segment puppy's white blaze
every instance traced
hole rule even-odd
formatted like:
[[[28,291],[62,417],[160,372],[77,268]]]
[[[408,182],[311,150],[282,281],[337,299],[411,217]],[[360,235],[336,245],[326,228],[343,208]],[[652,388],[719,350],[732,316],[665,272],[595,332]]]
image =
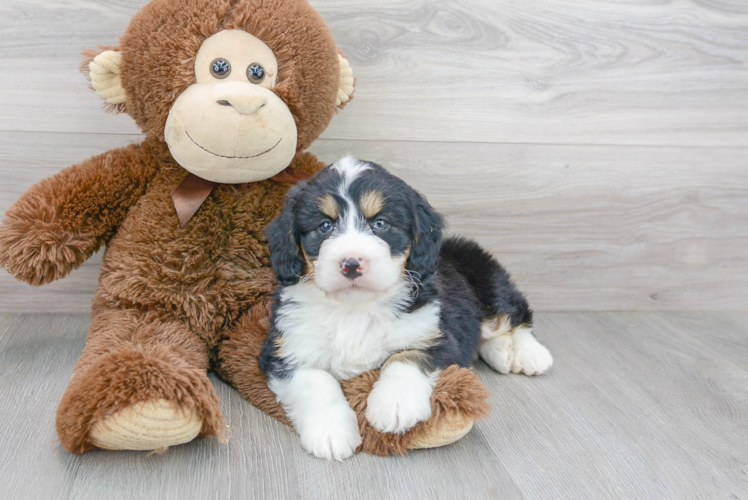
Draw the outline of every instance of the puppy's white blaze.
[[[373,427],[381,432],[402,433],[408,430],[420,422],[428,420],[431,415],[431,404],[430,400],[434,386],[439,376],[439,371],[426,374],[415,364],[407,362],[394,362],[386,367],[381,374],[379,380],[375,383],[367,401],[366,417]]]
[[[348,195],[347,190],[341,189],[340,193],[347,207],[344,218],[339,221],[339,231],[344,234],[349,232],[373,236],[373,233],[363,217],[360,213],[357,206]]]
[[[339,171],[344,178],[347,184],[349,184],[362,172],[370,169],[371,168],[368,164],[361,161],[351,155],[346,155],[336,162],[332,167]]]
[[[302,368],[295,370],[289,379],[270,378],[268,382],[269,387],[276,395],[278,400],[283,406],[296,431],[299,435],[302,446],[306,451],[320,458],[342,460],[352,455],[361,442],[356,414],[350,407],[344,396],[339,383],[326,371]]]
[[[357,159],[350,155],[346,155],[332,166],[341,173],[342,179],[338,186],[338,194],[344,199],[347,209],[345,218],[339,222],[341,230],[347,230],[360,231],[366,233],[371,234],[370,228],[365,223],[364,219],[359,212],[357,204],[353,202],[349,195],[349,189],[352,182],[364,171],[371,169],[370,165]]]
[[[382,292],[396,285],[402,278],[403,257],[393,258],[388,245],[381,239],[371,234],[363,234],[359,232],[349,230],[340,235],[325,240],[321,246],[318,257],[314,263],[315,270],[314,279],[317,285],[325,292],[332,293],[355,288],[377,292]],[[352,281],[348,279],[341,273],[340,262],[346,258],[365,259],[367,266],[362,276]]]
[[[283,357],[289,364],[329,371],[338,380],[350,378],[368,370],[380,367],[391,354],[404,349],[426,349],[439,333],[440,304],[434,301],[409,314],[402,313],[410,295],[410,285],[404,281],[375,298],[366,300],[342,300],[326,294],[311,282],[303,282],[283,289],[281,297],[283,304],[276,312],[275,325],[283,337]]]

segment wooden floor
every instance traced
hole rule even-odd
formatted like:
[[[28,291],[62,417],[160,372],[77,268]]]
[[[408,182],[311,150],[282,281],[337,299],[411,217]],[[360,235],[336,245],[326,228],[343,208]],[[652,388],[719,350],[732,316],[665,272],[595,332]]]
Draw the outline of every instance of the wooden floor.
[[[358,83],[355,97],[311,148],[326,163],[348,153],[386,165],[422,191],[449,219],[451,230],[477,239],[502,259],[537,310],[737,310],[748,305],[748,71],[748,2],[741,0],[592,0],[571,2],[563,0],[312,0],[352,65]],[[82,50],[116,42],[144,0],[2,0],[0,12],[0,213],[32,184],[94,154],[143,139],[131,117],[106,113],[78,69]],[[0,311],[88,312],[102,260],[99,254],[67,279],[34,290],[0,271]]]
[[[80,457],[69,454],[55,442],[54,411],[82,348],[89,319],[87,315],[0,314],[0,472],[0,498],[154,498],[343,498],[347,499],[424,498],[561,498],[748,499],[748,313],[646,313],[539,313],[536,332],[556,357],[551,373],[537,378],[496,374],[480,362],[475,368],[491,392],[492,413],[459,442],[441,449],[413,452],[409,456],[381,458],[361,454],[339,464],[307,456],[293,433],[252,406],[219,379],[213,379],[233,434],[227,444],[201,439],[154,456],[141,452],[90,452]]]

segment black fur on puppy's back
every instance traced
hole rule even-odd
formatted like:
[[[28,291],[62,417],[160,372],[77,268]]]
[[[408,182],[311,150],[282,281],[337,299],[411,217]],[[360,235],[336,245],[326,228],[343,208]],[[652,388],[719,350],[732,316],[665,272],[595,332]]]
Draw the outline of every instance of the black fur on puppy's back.
[[[440,251],[440,266],[448,264],[463,276],[470,285],[483,308],[484,317],[489,318],[508,315],[512,327],[522,324],[532,325],[532,312],[526,299],[513,283],[509,274],[495,258],[474,241],[459,237],[450,237],[443,241]]]
[[[424,287],[424,295],[431,295],[431,299],[439,298],[440,306],[440,317],[439,324],[442,335],[439,344],[427,349],[432,367],[442,369],[454,364],[464,367],[468,367],[476,360],[480,341],[481,322],[483,314],[481,305],[478,301],[473,289],[464,276],[448,260],[440,260],[438,264],[438,270]]]

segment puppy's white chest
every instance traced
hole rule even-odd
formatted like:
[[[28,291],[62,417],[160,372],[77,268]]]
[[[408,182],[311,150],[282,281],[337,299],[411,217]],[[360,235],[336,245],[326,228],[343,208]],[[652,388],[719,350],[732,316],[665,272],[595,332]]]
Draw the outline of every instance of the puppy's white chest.
[[[294,300],[294,304],[280,309],[275,323],[283,336],[283,357],[299,366],[328,370],[337,379],[347,379],[366,371],[380,367],[391,354],[400,350],[425,348],[434,337],[438,335],[439,304],[429,304],[412,313],[405,314],[394,309],[377,304],[349,304],[320,300]]]
[[[322,368],[329,370],[337,379],[346,379],[368,370],[380,367],[395,348],[395,333],[397,321],[372,315],[367,313],[345,314],[326,323],[319,332],[319,362]],[[325,329],[330,333],[325,335]]]

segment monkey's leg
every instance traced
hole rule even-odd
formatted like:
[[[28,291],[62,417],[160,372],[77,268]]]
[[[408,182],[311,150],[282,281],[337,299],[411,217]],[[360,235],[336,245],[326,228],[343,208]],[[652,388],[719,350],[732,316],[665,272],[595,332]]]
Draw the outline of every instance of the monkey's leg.
[[[270,305],[272,300],[270,296],[262,298],[244,314],[232,328],[226,332],[226,337],[219,343],[217,372],[221,378],[230,384],[246,399],[252,404],[271,416],[291,426],[282,407],[276,400],[276,395],[268,388],[267,379],[260,368],[258,360],[263,343],[269,330],[271,311]]]
[[[154,450],[191,441],[197,436],[219,436],[224,427],[218,399],[207,376],[208,352],[204,343],[181,323],[161,320],[156,314],[134,310],[112,309],[95,305],[86,345],[57,411],[57,432],[62,445],[71,452],[81,453],[95,447],[107,449]]]
[[[361,450],[378,455],[387,455],[404,452],[410,449],[439,447],[452,443],[460,439],[472,428],[474,421],[488,413],[487,391],[474,374],[470,370],[453,366],[442,371],[432,394],[432,416],[427,422],[422,422],[403,434],[380,433],[369,424],[365,416],[367,399],[379,374],[379,370],[373,370],[341,383],[345,395],[357,415],[363,443]],[[270,307],[271,297],[266,297],[251,308],[230,331],[219,346],[218,359],[218,374],[238,390],[243,397],[269,415],[289,425],[290,423],[272,391],[268,388],[266,378],[259,366],[258,360],[263,342],[269,330]]]

